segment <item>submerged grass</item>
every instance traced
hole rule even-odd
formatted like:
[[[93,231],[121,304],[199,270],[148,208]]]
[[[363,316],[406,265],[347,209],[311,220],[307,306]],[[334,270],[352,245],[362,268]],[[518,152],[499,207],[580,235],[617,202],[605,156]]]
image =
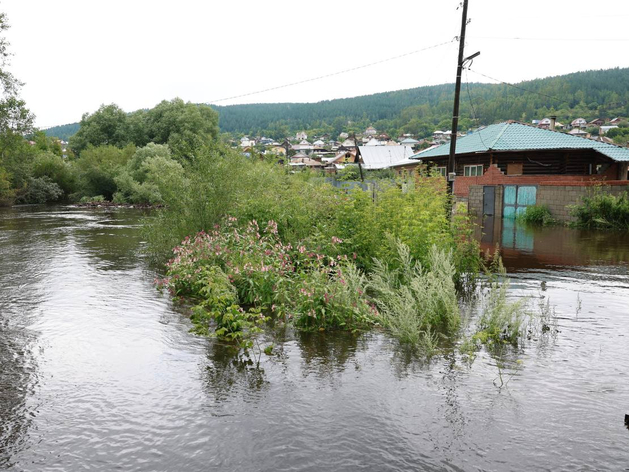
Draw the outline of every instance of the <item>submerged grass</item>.
[[[383,326],[389,330],[391,334],[407,345],[421,347],[426,351],[434,351],[440,335],[450,336],[458,329],[460,322],[456,290],[454,282],[455,270],[452,260],[452,253],[440,250],[435,246],[431,246],[426,267],[412,258],[408,246],[398,241],[396,245],[397,251],[392,261],[376,260],[373,272],[370,277],[368,286],[373,295],[374,302],[379,309]]]

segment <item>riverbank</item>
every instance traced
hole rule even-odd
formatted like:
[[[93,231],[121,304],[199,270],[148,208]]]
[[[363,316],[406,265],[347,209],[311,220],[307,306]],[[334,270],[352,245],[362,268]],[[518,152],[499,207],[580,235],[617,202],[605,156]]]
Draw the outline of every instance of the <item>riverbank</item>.
[[[84,202],[74,203],[70,206],[77,208],[114,208],[137,209],[143,209],[150,210],[155,209],[164,208],[164,205],[160,204],[138,203],[133,204],[129,203],[119,203],[107,201],[94,201],[90,202]]]

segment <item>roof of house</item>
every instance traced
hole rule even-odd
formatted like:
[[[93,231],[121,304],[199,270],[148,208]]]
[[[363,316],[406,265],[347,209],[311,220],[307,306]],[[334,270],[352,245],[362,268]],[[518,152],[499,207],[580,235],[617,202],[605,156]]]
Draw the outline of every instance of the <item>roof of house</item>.
[[[414,145],[419,143],[419,141],[409,137],[410,138],[406,138],[399,143],[403,145],[406,144]]]
[[[550,150],[555,149],[591,149],[616,161],[629,161],[629,148],[599,142],[555,131],[538,128],[514,121],[510,121],[487,126],[456,140],[456,154],[482,153],[492,151]],[[448,156],[449,154],[450,142],[416,155],[412,158],[425,159]]]
[[[360,155],[362,156],[362,161],[365,169],[371,170],[388,168],[397,163],[407,158],[411,157],[414,153],[410,146],[359,146]]]

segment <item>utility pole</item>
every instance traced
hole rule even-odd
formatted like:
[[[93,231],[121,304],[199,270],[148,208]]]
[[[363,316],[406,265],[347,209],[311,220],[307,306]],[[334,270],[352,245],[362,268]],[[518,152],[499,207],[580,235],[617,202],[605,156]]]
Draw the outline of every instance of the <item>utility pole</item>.
[[[447,169],[448,191],[452,196],[456,169],[455,155],[456,153],[456,143],[459,115],[459,109],[461,82],[463,65],[465,61],[464,58],[465,32],[466,33],[467,20],[468,0],[463,0],[463,7],[461,29],[461,33],[459,37],[459,49],[456,81],[453,112],[451,135],[450,149]]]

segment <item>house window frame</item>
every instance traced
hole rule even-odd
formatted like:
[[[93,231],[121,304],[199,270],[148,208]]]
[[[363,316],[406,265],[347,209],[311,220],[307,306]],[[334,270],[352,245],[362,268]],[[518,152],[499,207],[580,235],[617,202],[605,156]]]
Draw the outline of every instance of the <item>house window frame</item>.
[[[482,176],[484,173],[484,168],[483,164],[474,164],[470,165],[464,165],[464,171],[463,176],[466,177],[475,177]],[[480,174],[479,171],[479,167],[480,169]],[[473,168],[473,173],[472,171]]]
[[[438,174],[445,178],[447,175],[447,167],[445,166],[437,166],[435,168]]]

